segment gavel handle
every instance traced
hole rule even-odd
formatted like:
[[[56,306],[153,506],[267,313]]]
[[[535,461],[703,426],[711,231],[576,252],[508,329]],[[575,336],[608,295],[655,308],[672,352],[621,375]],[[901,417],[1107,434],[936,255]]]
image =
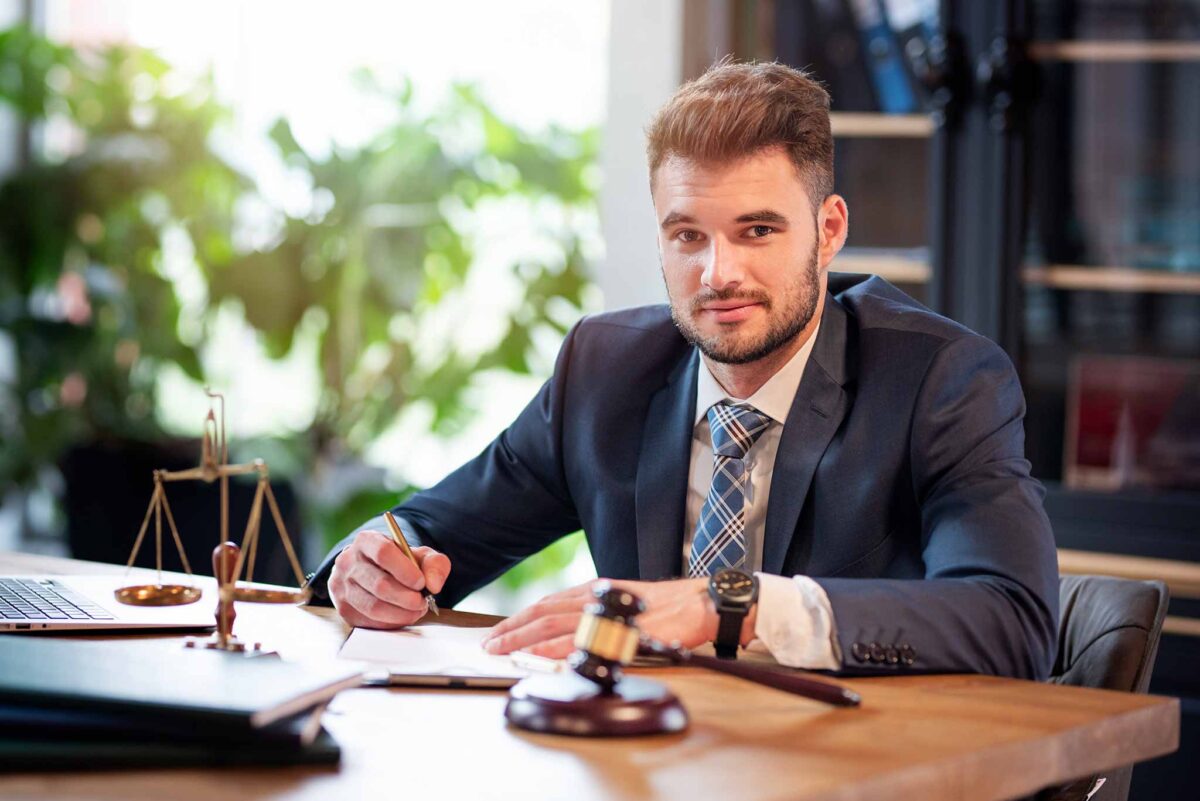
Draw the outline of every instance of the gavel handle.
[[[748,663],[695,654],[686,649],[673,647],[662,643],[643,640],[639,648],[640,655],[666,657],[676,664],[687,664],[731,675],[787,692],[837,706],[858,706],[861,702],[861,697],[850,689],[831,683],[818,681],[801,676]]]

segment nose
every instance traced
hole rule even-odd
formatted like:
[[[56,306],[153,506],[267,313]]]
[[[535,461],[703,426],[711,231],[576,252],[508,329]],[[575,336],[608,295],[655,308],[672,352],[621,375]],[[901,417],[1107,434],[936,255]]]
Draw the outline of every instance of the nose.
[[[738,286],[744,280],[744,271],[735,248],[722,237],[712,237],[706,256],[706,261],[701,278],[702,285],[716,292]]]

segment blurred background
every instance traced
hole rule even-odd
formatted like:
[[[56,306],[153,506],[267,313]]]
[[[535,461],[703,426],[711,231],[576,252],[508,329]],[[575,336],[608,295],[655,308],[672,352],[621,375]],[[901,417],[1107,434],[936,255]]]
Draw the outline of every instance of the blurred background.
[[[599,129],[606,115],[608,4],[527,2],[518,13],[481,2],[294,7],[289,3],[4,2],[0,7],[0,97],[2,101],[0,219],[3,520],[5,545],[112,561],[127,557],[149,498],[151,470],[194,463],[210,388],[224,394],[232,460],[267,459],[288,526],[310,568],[337,539],[414,488],[430,484],[483,447],[522,407],[549,373],[561,336],[581,314],[603,306],[590,270],[604,255],[597,213]],[[168,493],[193,563],[204,566],[217,511],[212,488],[180,485]],[[572,562],[577,536],[507,578],[483,607],[507,610],[522,600],[513,591]],[[257,574],[266,580],[290,580],[282,549],[274,547]],[[234,488],[231,528],[248,515],[253,482]],[[277,541],[268,520],[262,545]]]
[[[1064,570],[1169,579],[1173,597],[1153,690],[1184,697],[1184,749],[1135,772],[1134,797],[1167,794],[1200,743],[1200,262],[1200,0],[655,0],[296,4],[0,0],[0,548],[124,562],[150,498],[152,469],[193,465],[211,388],[224,394],[232,459],[264,458],[306,569],[354,526],[472,456],[507,424],[548,375],[564,331],[584,313],[662,300],[641,133],[652,111],[681,83],[720,58],[773,59],[812,69],[833,94],[837,186],[852,211],[851,241],[833,269],[880,274],[931,307],[1000,342],[1019,368],[1028,401],[1027,454],[1046,491]],[[595,576],[576,533],[465,601],[464,608],[506,614],[546,592]],[[217,517],[212,488],[171,487],[171,501],[193,564],[206,565]],[[279,548],[260,556],[258,578],[290,580]],[[236,533],[254,490],[235,486],[231,515]],[[265,520],[263,547],[276,538]]]

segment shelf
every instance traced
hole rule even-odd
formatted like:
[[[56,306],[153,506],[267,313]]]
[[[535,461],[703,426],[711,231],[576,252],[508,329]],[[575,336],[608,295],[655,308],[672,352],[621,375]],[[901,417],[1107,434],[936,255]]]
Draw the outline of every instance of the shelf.
[[[1097,62],[1200,62],[1200,43],[1180,41],[1094,41],[1046,41],[1029,43],[1027,53],[1035,61]]]
[[[933,134],[935,126],[931,116],[922,114],[899,114],[835,112],[829,114],[833,136],[841,138],[928,138]]]
[[[872,254],[868,252],[857,251],[839,254],[832,263],[832,269],[843,272],[874,274],[893,283],[904,284],[926,284],[931,278],[931,269],[928,262],[920,259],[889,253]]]
[[[1060,573],[1078,575],[1101,575],[1140,581],[1161,580],[1167,584],[1171,598],[1188,599],[1200,599],[1200,565],[1181,561],[1064,549],[1058,549],[1058,558]],[[1167,616],[1164,621],[1163,632],[1178,636],[1200,637],[1200,620],[1179,616]]]
[[[1024,283],[1060,289],[1147,293],[1200,294],[1200,272],[1179,272],[1121,267],[1095,267],[1076,265],[1048,265],[1039,267],[1025,267],[1022,272]]]
[[[1162,631],[1167,634],[1200,638],[1200,620],[1178,616],[1167,615],[1164,620]]]
[[[1097,574],[1137,580],[1161,580],[1168,584],[1172,597],[1195,599],[1200,599],[1200,564],[1175,560],[1083,551],[1070,549],[1058,549],[1058,557],[1060,572],[1068,574]]]

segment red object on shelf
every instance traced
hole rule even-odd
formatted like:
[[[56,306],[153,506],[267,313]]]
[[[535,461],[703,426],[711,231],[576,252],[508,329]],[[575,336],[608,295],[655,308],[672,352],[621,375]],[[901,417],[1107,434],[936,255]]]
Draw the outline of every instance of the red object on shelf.
[[[1200,362],[1139,357],[1083,356],[1073,362],[1068,395],[1064,471],[1067,486],[1080,489],[1115,490],[1128,487],[1200,488]]]

